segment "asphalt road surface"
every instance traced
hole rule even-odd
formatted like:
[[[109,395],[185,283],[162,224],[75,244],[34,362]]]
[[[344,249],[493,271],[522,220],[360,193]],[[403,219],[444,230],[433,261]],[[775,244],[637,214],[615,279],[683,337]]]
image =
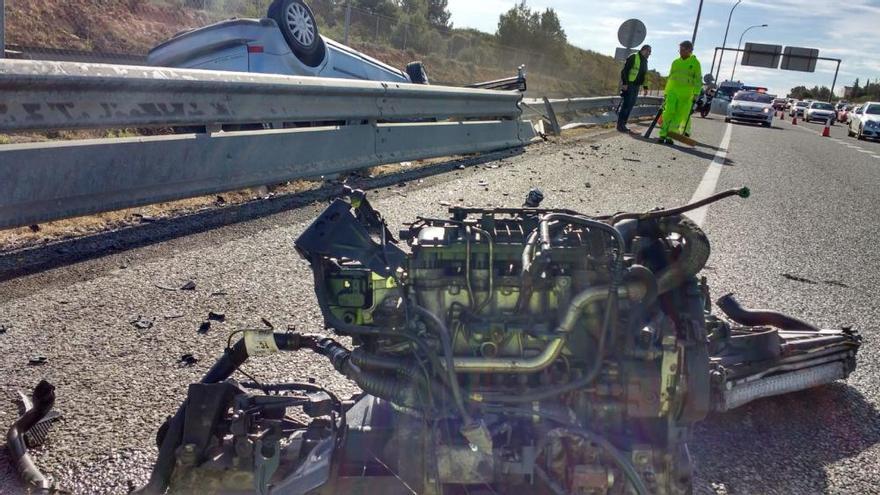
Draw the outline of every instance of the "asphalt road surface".
[[[747,306],[771,307],[829,327],[853,326],[865,336],[856,371],[848,381],[784,397],[761,400],[730,413],[713,415],[697,427],[690,447],[697,466],[697,493],[744,494],[880,493],[880,367],[877,296],[880,285],[880,223],[876,218],[880,197],[880,144],[846,139],[842,126],[834,126],[836,140],[818,136],[822,126],[778,122],[772,129],[723,123],[719,117],[696,120],[694,137],[704,144],[694,149],[667,147],[610,132],[601,140],[538,145],[519,154],[370,192],[375,204],[395,228],[418,214],[441,216],[447,204],[519,206],[529,188],[540,185],[546,196],[545,206],[570,208],[591,214],[679,205],[701,192],[748,185],[754,193],[750,200],[729,199],[704,211],[704,225],[714,246],[706,271],[715,297],[734,291]],[[302,331],[320,332],[321,321],[312,290],[309,267],[293,252],[292,241],[324,206],[313,204],[216,229],[155,243],[0,283],[0,323],[9,329],[0,335],[2,385],[0,423],[7,426],[16,416],[14,391],[32,388],[42,377],[55,384],[64,421],[55,426],[45,447],[36,453],[37,464],[64,488],[83,494],[122,493],[144,482],[155,453],[153,434],[165,416],[177,409],[188,383],[196,381],[221,351],[232,329],[263,326],[262,317],[281,329],[291,325]],[[340,394],[357,391],[349,381],[335,377],[326,361],[305,353],[254,360],[245,368],[260,379],[302,380],[314,376]],[[19,494],[13,471],[0,450],[0,494]],[[206,334],[197,330],[210,311],[225,313],[226,322],[214,322]],[[192,367],[177,363],[188,352],[200,360]],[[197,284],[194,291],[170,291],[190,280]],[[35,354],[48,358],[44,365],[28,365]],[[717,151],[727,134],[729,141],[727,157]],[[137,321],[151,322],[150,328],[136,328]]]

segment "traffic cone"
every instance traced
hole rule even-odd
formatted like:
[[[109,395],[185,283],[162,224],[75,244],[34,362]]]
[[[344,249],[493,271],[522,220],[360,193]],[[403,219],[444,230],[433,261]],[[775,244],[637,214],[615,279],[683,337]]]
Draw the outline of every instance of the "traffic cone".
[[[823,138],[824,137],[830,137],[830,120],[826,120],[826,123],[822,133]]]
[[[792,118],[792,120],[791,124],[793,125],[797,125],[797,114],[795,113]]]

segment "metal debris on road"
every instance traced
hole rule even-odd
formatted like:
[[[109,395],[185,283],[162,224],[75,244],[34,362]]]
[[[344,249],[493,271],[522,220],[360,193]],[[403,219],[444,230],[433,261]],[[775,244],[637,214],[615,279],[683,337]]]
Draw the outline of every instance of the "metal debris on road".
[[[29,365],[34,365],[32,366],[40,365],[44,364],[48,362],[48,358],[46,356],[40,355],[34,355],[29,358]]]
[[[211,328],[211,322],[209,321],[203,321],[200,325],[198,329],[198,333],[201,334],[205,334],[209,332]]]
[[[55,387],[46,381],[42,379],[32,393],[33,402],[31,408],[26,407],[32,403],[23,395],[24,406],[26,410],[8,430],[6,446],[13,464],[27,487],[27,493],[36,488],[38,493],[60,492],[60,490],[54,490],[52,485],[35,464],[28,453],[27,435],[38,426],[43,419],[52,413],[55,400]],[[48,424],[43,424],[35,434],[45,440],[44,430],[48,435]],[[32,438],[32,440],[40,440],[40,438]]]
[[[226,318],[225,313],[224,313],[209,311],[208,316],[208,320],[212,321],[223,322],[227,319]]]
[[[196,283],[193,281],[189,281],[182,286],[180,288],[181,291],[194,291],[196,288]]]
[[[7,333],[8,330],[11,329],[11,325],[4,324],[0,324],[0,335]]]
[[[61,413],[53,409],[49,411],[30,428],[24,435],[25,444],[29,448],[36,448],[42,445],[46,441],[51,425],[56,421],[61,418]],[[23,415],[34,408],[34,404],[28,395],[19,391],[19,416]]]
[[[193,366],[198,363],[199,359],[190,353],[186,354],[182,355],[178,361],[178,365],[181,367],[189,367]]]
[[[152,318],[142,317],[144,316],[140,316],[130,321],[132,325],[141,330],[146,330],[152,328],[154,321]]]
[[[809,284],[814,285],[818,284],[818,282],[805,278],[786,273],[783,273],[781,276],[789,280]]]

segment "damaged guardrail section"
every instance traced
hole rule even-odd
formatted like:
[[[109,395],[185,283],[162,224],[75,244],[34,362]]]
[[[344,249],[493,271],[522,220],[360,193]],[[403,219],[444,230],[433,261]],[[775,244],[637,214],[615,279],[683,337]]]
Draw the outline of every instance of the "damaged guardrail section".
[[[603,97],[566,98],[562,99],[524,99],[522,104],[524,109],[524,118],[532,120],[537,119],[545,119],[553,131],[557,132],[561,130],[584,126],[601,125],[616,122],[618,117],[617,111],[622,101],[621,97]],[[633,119],[655,115],[662,104],[664,98],[651,96],[640,96],[629,118]]]
[[[535,136],[532,126],[522,120],[520,93],[460,88],[225,72],[63,62],[0,60],[0,133],[72,129],[160,128],[156,136],[0,145],[0,229],[308,177],[333,174],[386,163],[503,149],[528,144]]]

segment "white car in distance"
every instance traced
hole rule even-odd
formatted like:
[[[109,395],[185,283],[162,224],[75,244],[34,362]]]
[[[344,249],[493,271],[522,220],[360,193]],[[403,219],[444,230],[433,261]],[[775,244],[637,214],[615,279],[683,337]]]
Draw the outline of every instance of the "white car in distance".
[[[875,139],[880,138],[880,102],[868,102],[856,108],[850,113],[848,128],[848,135],[857,137],[860,141],[869,138]]]
[[[805,122],[818,121],[824,123],[829,123],[829,125],[833,125],[836,119],[836,111],[833,104],[825,102],[812,101],[804,110],[803,118]]]
[[[734,96],[727,108],[727,115],[724,122],[739,121],[754,123],[758,123],[765,127],[771,127],[773,120],[774,113],[772,104],[775,97],[762,92],[752,91],[739,91]]]

